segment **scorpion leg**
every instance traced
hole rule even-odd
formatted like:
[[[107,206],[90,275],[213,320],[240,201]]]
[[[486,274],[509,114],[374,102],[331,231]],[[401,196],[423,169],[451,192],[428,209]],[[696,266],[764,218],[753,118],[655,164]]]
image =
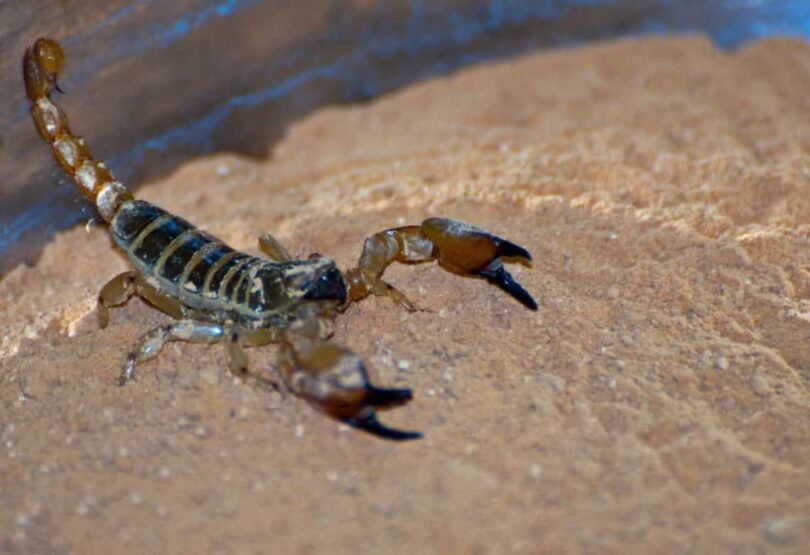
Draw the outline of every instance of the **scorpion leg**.
[[[387,389],[375,387],[370,383],[365,366],[357,355],[345,347],[289,331],[283,338],[280,353],[280,373],[288,389],[294,394],[305,400],[318,411],[352,426],[382,438],[394,440],[420,439],[422,433],[392,429],[378,421],[376,412],[401,406],[412,399],[411,389]]]
[[[522,247],[482,230],[461,222],[444,218],[429,218],[419,226],[409,226],[391,229],[372,235],[366,241],[357,267],[346,272],[350,301],[358,301],[370,295],[388,296],[408,310],[414,310],[414,305],[400,292],[381,278],[387,266],[394,261],[405,263],[416,263],[435,260],[446,270],[464,276],[480,277],[497,286],[531,310],[537,310],[537,305],[532,297],[503,267],[503,259],[513,259],[527,263],[531,262],[531,255]]]
[[[122,306],[128,302],[135,293],[163,312],[175,318],[182,318],[187,314],[180,302],[175,299],[162,295],[141,276],[133,271],[127,271],[116,276],[105,285],[99,294],[97,309],[99,325],[102,330],[109,324],[109,309]]]
[[[249,371],[248,359],[243,347],[253,347],[266,345],[278,341],[277,332],[272,329],[245,330],[241,327],[231,330],[226,346],[226,350],[229,369],[231,373],[248,383],[263,390],[273,390],[281,392],[279,384],[272,380]]]
[[[271,234],[267,233],[259,237],[259,247],[270,259],[279,262],[284,262],[292,260],[293,258],[282,244],[274,237]]]
[[[168,315],[176,319],[187,318],[189,315],[185,307],[176,299],[162,294],[153,286],[148,283],[141,275],[136,276],[136,293],[151,305]]]
[[[109,322],[109,308],[116,307],[126,304],[135,292],[136,273],[132,271],[128,271],[118,275],[108,282],[102,289],[99,294],[98,299],[97,311],[99,326],[102,329],[106,328]]]
[[[136,364],[155,358],[166,342],[175,341],[183,341],[199,343],[214,343],[222,340],[225,334],[225,328],[219,324],[189,320],[181,320],[174,323],[155,327],[141,336],[129,354],[119,379],[119,385],[123,385],[132,380]]]

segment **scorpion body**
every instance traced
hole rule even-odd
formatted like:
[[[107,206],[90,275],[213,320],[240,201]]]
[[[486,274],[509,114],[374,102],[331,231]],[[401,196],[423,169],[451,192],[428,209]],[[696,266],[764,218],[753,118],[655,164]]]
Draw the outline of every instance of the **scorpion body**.
[[[155,357],[167,341],[225,342],[230,371],[259,387],[277,387],[273,381],[250,373],[243,348],[280,343],[279,370],[286,388],[325,414],[380,437],[397,440],[419,438],[421,433],[391,429],[378,421],[375,412],[404,404],[412,398],[411,390],[374,387],[361,360],[349,349],[330,342],[334,318],[351,304],[371,295],[386,296],[410,311],[416,308],[404,295],[380,277],[391,262],[416,263],[434,260],[453,273],[486,279],[532,310],[538,309],[534,300],[503,267],[503,258],[531,262],[530,254],[520,246],[463,223],[443,218],[429,218],[419,226],[394,227],[367,238],[357,267],[342,273],[331,259],[313,254],[306,260],[294,260],[279,242],[267,233],[258,242],[267,258],[260,258],[236,250],[186,221],[146,201],[135,199],[127,187],[115,179],[105,164],[94,159],[83,140],[72,133],[65,115],[51,99],[64,60],[62,49],[54,40],[42,38],[26,51],[22,69],[34,124],[64,171],[75,181],[81,193],[93,203],[102,219],[108,224],[113,241],[127,257],[134,269],[118,275],[103,287],[98,300],[99,325],[103,328],[109,324],[109,309],[123,305],[135,294],[178,321],[147,331],[129,352],[118,383],[124,384],[133,379],[136,364]]]
[[[110,229],[114,242],[125,252],[136,271],[154,282],[157,289],[167,296],[177,299],[187,308],[209,316],[213,321],[230,321],[247,329],[284,328],[294,305],[303,300],[334,300],[341,304],[345,302],[346,290],[342,277],[332,261],[321,256],[305,261],[271,262],[237,251],[182,219],[147,202],[136,200],[123,205],[111,222]]]

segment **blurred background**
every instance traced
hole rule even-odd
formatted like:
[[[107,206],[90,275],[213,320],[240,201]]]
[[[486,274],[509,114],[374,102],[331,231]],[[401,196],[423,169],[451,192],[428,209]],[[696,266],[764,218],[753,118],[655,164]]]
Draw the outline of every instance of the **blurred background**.
[[[77,133],[86,137],[97,158],[107,161],[118,178],[133,188],[168,171],[187,159],[219,150],[257,157],[272,155],[272,147],[292,121],[323,105],[366,101],[407,84],[464,67],[553,46],[577,46],[590,41],[650,33],[696,33],[708,35],[720,48],[735,49],[754,39],[775,35],[810,38],[810,2],[803,0],[179,0],[170,3],[154,0],[29,0],[0,3],[0,91],[0,277],[22,262],[33,263],[54,233],[94,215],[60,171],[30,124],[19,65],[25,48],[40,36],[50,36],[62,42],[69,62],[60,84],[67,94],[60,99]]]

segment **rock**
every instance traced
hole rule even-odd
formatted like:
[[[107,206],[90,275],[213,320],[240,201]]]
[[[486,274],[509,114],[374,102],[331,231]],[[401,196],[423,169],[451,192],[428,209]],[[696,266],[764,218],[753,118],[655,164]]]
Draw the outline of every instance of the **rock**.
[[[439,215],[465,220],[525,246],[533,256],[532,267],[505,264],[530,293],[547,301],[533,314],[484,280],[459,277],[435,264],[391,265],[384,276],[421,309],[407,314],[382,297],[350,306],[337,320],[333,341],[353,348],[366,362],[371,379],[380,386],[414,388],[413,402],[379,415],[390,426],[424,431],[424,439],[405,444],[383,441],[328,419],[294,396],[262,391],[229,377],[221,345],[180,345],[143,364],[126,388],[114,385],[121,362],[138,335],[170,320],[137,299],[114,311],[108,328],[97,330],[93,309],[100,286],[127,267],[100,227],[73,229],[57,236],[34,266],[17,268],[0,282],[0,377],[2,497],[0,523],[12,530],[0,542],[14,552],[108,551],[120,547],[122,530],[129,534],[122,550],[141,553],[378,551],[449,552],[668,552],[675,538],[696,538],[692,550],[715,553],[741,546],[759,552],[807,545],[809,406],[802,374],[810,365],[802,292],[807,255],[806,143],[810,45],[773,39],[730,52],[719,51],[703,38],[636,39],[539,54],[464,70],[363,104],[315,112],[289,128],[266,160],[219,154],[195,161],[138,190],[138,195],[188,218],[233,246],[256,253],[255,236],[272,231],[296,257],[321,252],[345,269],[354,265],[369,234]],[[63,99],[72,122],[99,154],[107,152],[103,137],[84,130],[94,106],[72,94]],[[277,380],[277,346],[249,349],[250,366]],[[129,134],[127,105],[104,121]],[[760,347],[776,350],[787,364],[767,364]],[[14,544],[18,531],[24,531],[31,545]],[[207,74],[199,74],[193,85],[204,92]],[[38,517],[30,501],[48,499]],[[182,102],[184,90],[171,89],[172,102]],[[735,519],[730,507],[750,507]],[[124,96],[131,79],[116,83]],[[30,155],[48,156],[40,144]]]

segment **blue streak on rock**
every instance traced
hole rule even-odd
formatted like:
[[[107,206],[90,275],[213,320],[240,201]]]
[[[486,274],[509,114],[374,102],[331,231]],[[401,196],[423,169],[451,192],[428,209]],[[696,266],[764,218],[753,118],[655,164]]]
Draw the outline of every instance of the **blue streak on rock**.
[[[85,217],[82,211],[78,210],[67,213],[63,209],[65,205],[58,201],[68,199],[76,203],[83,203],[89,208],[91,204],[76,195],[75,186],[67,186],[63,180],[60,185],[56,185],[35,205],[29,209],[16,214],[0,228],[0,252],[5,252],[19,242],[26,233],[36,230],[47,236],[76,223]]]
[[[249,8],[261,0],[224,0],[174,19],[160,22],[154,25],[137,27],[131,31],[117,31],[106,44],[104,51],[81,61],[67,83],[72,85],[81,84],[96,74],[99,68],[112,63],[116,63],[126,58],[139,56],[148,51],[165,49],[182,39],[191,32],[206,25],[213,19],[229,17],[237,12]],[[96,31],[122,22],[137,12],[137,8],[148,4],[154,0],[139,0],[136,4],[120,10],[96,27]],[[68,45],[81,42],[85,36],[91,34],[92,30],[64,39],[63,44]]]
[[[156,0],[137,0],[124,7],[117,10],[105,18],[104,20],[81,33],[68,37],[62,41],[62,45],[68,45],[80,42],[84,37],[93,35],[109,27],[115,26],[117,24],[123,22],[143,8]]]
[[[481,9],[468,13],[460,10],[438,17],[444,11],[429,0],[411,0],[411,18],[399,34],[346,27],[324,31],[323,39],[345,41],[349,33],[360,33],[359,44],[366,43],[346,58],[311,68],[283,80],[270,88],[233,97],[195,122],[177,127],[140,143],[130,151],[111,160],[111,164],[124,178],[149,150],[162,151],[177,145],[197,146],[209,152],[213,134],[235,109],[252,107],[284,97],[316,79],[340,79],[345,83],[360,84],[353,89],[363,95],[373,95],[383,90],[379,84],[356,72],[347,74],[352,65],[371,55],[380,58],[402,55],[416,56],[448,45],[463,46],[485,34],[539,21],[562,20],[570,10],[622,5],[621,0],[526,1],[516,0],[491,0]],[[671,32],[707,32],[721,48],[735,48],[751,40],[768,36],[785,35],[810,39],[810,15],[806,0],[730,0],[703,4],[705,11],[696,19],[693,3],[663,0],[647,4],[657,9],[633,28],[633,34]],[[82,65],[88,69],[70,78],[67,86],[74,87],[103,66],[157,47],[166,48],[215,18],[227,17],[254,4],[258,0],[226,0],[180,18],[128,34],[118,34],[107,50]],[[56,213],[58,202],[66,195],[66,187],[54,187],[53,193],[6,223],[0,230],[0,253],[10,248],[26,233],[35,228],[54,230],[76,222],[82,217],[80,213]],[[509,53],[508,45],[492,44],[489,51],[457,54],[454,58],[435,61],[419,60],[421,70],[400,79],[402,83],[430,74],[440,73]],[[140,0],[113,13],[95,28],[65,40],[65,44],[80,43],[84,35],[118,25],[155,0]],[[294,53],[270,61],[270,75],[299,61],[305,54]],[[563,43],[578,42],[582,37],[570,36],[559,39]],[[20,112],[20,119],[29,117],[25,106]]]
[[[558,2],[544,1],[528,5],[512,0],[492,0],[489,11],[496,16],[482,19],[475,13],[462,18],[462,12],[455,12],[456,20],[453,33],[447,35],[445,26],[436,22],[426,33],[423,19],[426,13],[421,4],[412,17],[408,25],[416,34],[403,33],[397,34],[375,33],[369,29],[362,29],[358,47],[350,54],[327,65],[313,67],[285,79],[270,88],[232,97],[220,106],[192,123],[180,125],[136,145],[132,151],[111,161],[111,165],[132,166],[141,161],[147,151],[164,151],[173,146],[195,146],[202,152],[211,152],[211,142],[215,131],[235,109],[255,107],[284,97],[316,79],[356,81],[356,76],[348,70],[368,58],[390,58],[400,55],[415,56],[446,45],[462,46],[494,29],[517,24],[531,18],[543,19],[550,14],[560,13],[552,8]],[[462,65],[485,60],[501,52],[494,51],[490,53],[458,54],[453,62],[442,62],[433,65],[428,73],[433,74]],[[577,0],[566,6],[611,4],[614,0]],[[357,90],[378,91],[379,87],[373,83],[361,83]],[[506,18],[504,4],[514,7],[514,15]],[[357,34],[357,29],[342,29],[345,34]],[[345,39],[336,33],[330,37],[334,40]]]

